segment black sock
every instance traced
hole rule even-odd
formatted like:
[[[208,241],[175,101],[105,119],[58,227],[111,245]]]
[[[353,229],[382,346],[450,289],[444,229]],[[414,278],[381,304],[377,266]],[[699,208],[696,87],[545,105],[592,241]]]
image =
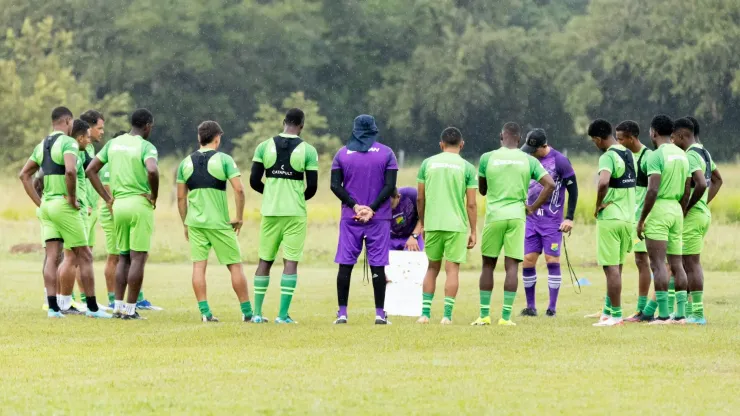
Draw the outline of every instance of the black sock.
[[[370,266],[372,275],[372,280],[374,292],[375,304],[376,309],[384,309],[385,296],[386,290],[386,281],[385,268],[382,266]]]
[[[96,296],[90,296],[86,297],[86,302],[88,310],[92,312],[97,312],[98,310],[98,305],[96,300]]]
[[[350,286],[351,276],[354,265],[348,265],[340,264],[338,273],[337,278],[337,286],[338,306],[348,306],[348,301]]]
[[[55,312],[59,312],[61,310],[60,309],[58,305],[56,296],[47,296],[47,300],[50,311],[51,310]]]

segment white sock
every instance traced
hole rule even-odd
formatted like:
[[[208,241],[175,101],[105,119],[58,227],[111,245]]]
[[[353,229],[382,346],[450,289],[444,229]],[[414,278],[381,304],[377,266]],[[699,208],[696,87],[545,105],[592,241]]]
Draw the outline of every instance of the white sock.
[[[61,295],[60,298],[61,302],[59,304],[60,309],[63,310],[67,310],[70,308],[72,301],[72,297],[71,295],[67,296]]]
[[[125,306],[125,311],[126,315],[134,315],[135,311],[136,304],[134,303],[126,303]]]
[[[123,313],[125,310],[124,304],[123,300],[115,300],[114,303],[114,312],[118,312]]]

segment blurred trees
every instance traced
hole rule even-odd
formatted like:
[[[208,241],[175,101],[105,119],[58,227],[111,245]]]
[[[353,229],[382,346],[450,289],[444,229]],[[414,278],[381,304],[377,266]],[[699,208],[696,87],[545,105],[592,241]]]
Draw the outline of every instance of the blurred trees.
[[[156,127],[153,139],[163,154],[190,150],[196,124],[205,119],[218,120],[235,143],[225,143],[227,151],[236,143],[248,151],[250,134],[277,134],[286,98],[295,91],[304,91],[302,99],[319,107],[325,119],[308,115],[306,130],[347,139],[353,118],[362,112],[376,115],[384,142],[413,156],[423,157],[436,150],[439,131],[449,124],[461,127],[472,154],[497,146],[498,128],[508,120],[547,129],[555,147],[590,151],[583,137],[584,127],[591,118],[636,119],[645,131],[653,114],[696,115],[702,123],[702,135],[715,155],[729,157],[740,152],[740,60],[740,2],[723,0],[697,2],[662,0],[383,0],[348,1],[324,0],[30,0],[0,0],[0,27],[10,28],[0,58],[0,105],[15,116],[0,122],[0,132],[15,140],[21,133],[37,141],[44,135],[51,107],[64,103],[74,108],[128,94],[137,105],[154,111]],[[19,33],[27,17],[35,28],[50,16],[55,19],[48,36],[57,40],[38,50],[41,64],[23,65],[21,51],[8,46]],[[56,89],[39,81],[41,75],[62,85],[75,85],[74,90]],[[130,110],[135,104],[109,104],[109,108]],[[10,160],[26,155],[30,149],[20,149],[18,155],[2,155]]]

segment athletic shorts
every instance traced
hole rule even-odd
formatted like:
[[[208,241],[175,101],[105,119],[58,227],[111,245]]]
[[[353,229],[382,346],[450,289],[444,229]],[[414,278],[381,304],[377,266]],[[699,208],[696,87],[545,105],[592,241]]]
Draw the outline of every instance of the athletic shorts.
[[[361,253],[364,244],[367,250],[367,258],[369,266],[385,266],[389,264],[389,255],[391,239],[390,234],[391,220],[372,220],[367,223],[351,220],[340,220],[339,239],[335,259],[335,263],[340,264],[352,265],[356,264]]]
[[[235,232],[232,228],[226,229],[209,229],[193,227],[188,227],[188,234],[191,251],[191,258],[193,262],[207,261],[212,247],[220,264],[225,265],[239,264],[242,260],[240,246]]]
[[[667,241],[667,255],[682,255],[683,213],[682,209],[678,201],[666,200],[658,199],[645,222],[645,229],[644,233],[646,238],[657,241]]]
[[[633,226],[632,222],[616,220],[597,220],[597,261],[600,266],[614,266],[624,264],[627,253],[631,251],[632,247],[632,240]]]
[[[98,221],[98,213],[96,209],[93,209],[88,217],[87,215],[86,221],[88,228],[88,244],[90,247],[94,247],[96,242],[96,236],[95,227]],[[87,214],[87,208],[84,209],[85,214]]]
[[[534,229],[534,227],[526,227],[526,233],[524,247],[524,254],[535,253],[540,254],[544,251],[545,255],[559,257],[560,255],[562,239],[562,232],[556,230],[544,233]]]
[[[481,251],[483,256],[494,258],[499,257],[503,248],[505,256],[511,258],[522,261],[524,257],[525,229],[525,219],[509,219],[507,220],[493,221],[485,224],[482,237]]]
[[[114,200],[113,213],[114,227],[116,238],[116,245],[120,253],[126,254],[131,251],[144,252],[149,252],[151,247],[151,239],[154,229],[154,210],[150,202],[144,196],[132,196]]]
[[[461,264],[465,263],[467,259],[467,254],[468,232],[438,231],[425,231],[425,252],[429,261],[440,261],[444,258],[449,262]]]
[[[307,217],[303,216],[263,216],[261,222],[258,255],[261,260],[270,262],[274,261],[282,244],[283,256],[284,260],[295,261],[299,262],[302,259],[307,230]]]
[[[107,255],[119,255],[120,253],[117,247],[115,229],[113,219],[107,206],[104,203],[99,209],[98,218],[105,236],[105,247]]]
[[[87,230],[81,210],[76,210],[63,198],[49,200],[43,201],[41,207],[41,219],[43,231],[42,233],[44,242],[54,239],[60,239],[64,241],[64,247],[68,249],[79,247],[84,247],[88,245],[88,237]]]
[[[400,251],[404,251],[408,240],[411,236],[404,238],[395,238],[391,237],[390,250]],[[424,252],[424,238],[420,234],[417,240],[420,250]]]
[[[637,232],[636,223],[633,227],[632,231],[633,249],[632,251],[636,253],[647,253],[646,245],[645,240],[642,240],[638,237]]]
[[[703,251],[704,241],[709,229],[711,222],[711,216],[693,208],[684,219],[682,241],[683,245],[682,252],[683,255],[695,255],[699,254]]]

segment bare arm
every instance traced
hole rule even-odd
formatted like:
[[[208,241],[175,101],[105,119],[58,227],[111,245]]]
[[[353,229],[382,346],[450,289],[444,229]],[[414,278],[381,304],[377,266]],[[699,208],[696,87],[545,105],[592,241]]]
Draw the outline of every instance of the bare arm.
[[[157,162],[156,158],[150,157],[145,162],[147,172],[148,180],[150,186],[151,192],[151,197],[150,201],[155,208],[158,197],[159,181],[159,174]]]
[[[690,211],[701,199],[706,191],[707,187],[706,179],[704,176],[702,171],[694,171],[691,179],[687,179],[685,192],[681,200],[681,204],[684,209],[684,215]],[[693,194],[690,190],[690,184],[692,178],[695,184]]]
[[[35,162],[29,159],[22,169],[19,174],[19,178],[23,186],[25,191],[37,207],[40,207],[41,203],[41,199],[34,184],[33,180],[33,176],[39,169],[39,165]]]
[[[187,218],[188,206],[187,196],[189,191],[186,184],[182,183],[177,183],[177,201],[178,209],[184,228],[184,233],[186,240],[189,240],[188,228],[185,224],[186,218]]]
[[[600,170],[597,187],[597,196],[595,208],[594,217],[597,217],[599,212],[600,212],[607,207],[603,203],[603,201],[606,196],[608,192],[611,173],[607,170]]]
[[[240,177],[235,177],[229,180],[234,191],[235,202],[236,208],[236,219],[231,221],[231,224],[238,236],[243,223],[243,218],[246,200],[244,187]]]
[[[88,166],[86,170],[86,175],[96,192],[102,197],[106,204],[110,204],[112,197],[110,196],[109,189],[102,185],[99,175],[100,168],[101,170],[104,164],[96,156]]]
[[[424,183],[419,183],[417,191],[417,204],[418,218],[419,218],[417,226],[424,227],[425,203],[425,187]]]
[[[470,235],[467,248],[471,249],[475,246],[477,238],[477,209],[476,192],[475,188],[468,188],[466,191],[466,209],[470,225]]]
[[[718,169],[712,171],[711,181],[709,186],[708,195],[708,199],[707,203],[711,202],[717,194],[723,183],[722,178]]]
[[[534,211],[538,210],[550,197],[555,188],[555,184],[551,176],[548,174],[541,178],[538,182],[544,187],[537,199],[531,207],[531,210]]]
[[[70,204],[74,206],[77,209],[79,209],[79,205],[77,202],[76,188],[77,182],[77,156],[72,154],[64,154],[65,176],[65,180],[67,191],[67,198]]]

